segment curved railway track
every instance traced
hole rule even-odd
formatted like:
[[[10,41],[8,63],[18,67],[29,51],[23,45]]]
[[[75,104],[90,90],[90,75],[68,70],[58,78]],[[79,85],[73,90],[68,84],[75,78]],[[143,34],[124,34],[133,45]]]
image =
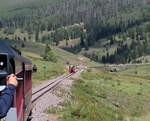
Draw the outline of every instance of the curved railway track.
[[[65,79],[66,79],[72,76],[74,73],[71,73],[67,74],[56,79],[43,86],[39,89],[33,92],[32,95],[32,103],[36,102],[36,101],[46,93],[54,88]]]

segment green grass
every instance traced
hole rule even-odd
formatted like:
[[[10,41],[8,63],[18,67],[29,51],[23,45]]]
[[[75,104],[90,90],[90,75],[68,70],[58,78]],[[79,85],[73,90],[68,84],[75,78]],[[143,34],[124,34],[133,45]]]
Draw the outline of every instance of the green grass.
[[[46,112],[53,114],[55,114],[61,110],[55,107],[51,107],[50,109],[45,111]]]
[[[27,52],[29,53],[24,52],[22,53],[23,55],[24,56],[30,59],[32,63],[33,66],[35,64],[36,65],[38,70],[37,71],[36,73],[32,73],[33,86],[37,86],[35,85],[37,84],[44,80],[48,80],[59,76],[65,73],[64,67],[65,68],[62,64],[58,62],[54,63],[49,61],[45,61],[37,56],[37,57],[31,53]],[[46,66],[47,68],[45,69],[42,67]]]
[[[111,45],[112,46],[105,44],[108,46],[104,47],[105,43],[104,45],[102,44],[96,43],[96,46],[92,47],[91,46],[87,52],[87,50],[83,50],[79,53],[85,54],[83,53],[87,53],[91,55],[93,54],[91,53],[96,53],[96,56],[97,54],[99,58],[102,58],[102,56],[106,56],[108,52],[111,56],[111,54],[115,54],[114,53],[117,49],[117,44]],[[106,42],[107,44],[107,39]]]
[[[131,68],[132,67],[127,67],[127,69],[125,70],[120,71],[120,73],[127,74],[125,75],[130,75],[141,78],[150,79],[150,65],[142,65],[140,66],[134,66]]]
[[[65,69],[65,65],[64,65],[58,61],[57,62],[45,61],[43,59],[40,55],[43,53],[44,53],[45,49],[45,45],[40,43],[26,42],[25,43],[25,47],[23,48],[21,48],[21,44],[24,42],[20,41],[17,41],[7,40],[8,43],[14,46],[15,44],[19,50],[21,50],[23,56],[31,60],[33,66],[34,64],[36,65],[38,70],[37,72],[32,74],[32,78],[33,86],[35,86],[42,81],[51,79],[59,76],[65,73],[66,72]],[[44,68],[45,65],[47,67],[46,70],[44,70],[43,66]],[[57,58],[58,60],[61,58]]]
[[[45,62],[41,56],[43,52],[44,54],[45,48],[45,44],[32,42],[25,42],[25,47],[23,48],[22,49],[21,45],[23,42],[24,41],[19,41],[7,40],[7,41],[10,45],[17,46],[18,49],[21,50],[23,56],[29,58],[31,60],[32,64],[33,65],[37,65],[38,70],[37,72],[32,74],[33,76],[33,86],[34,86],[42,81],[51,79],[59,76],[63,74],[68,72],[66,67],[66,63],[77,64],[88,65],[88,64],[92,65],[96,64],[97,65],[96,63],[89,60],[89,59],[82,57],[84,56],[79,55],[75,55],[66,51],[63,50],[57,47],[53,46],[51,46],[53,52],[56,56],[57,60],[57,62],[46,61]],[[47,68],[45,71],[43,68],[45,65]],[[80,60],[80,58],[84,58],[84,60]]]
[[[149,121],[150,119],[150,103],[149,105],[150,97],[149,93],[150,91],[150,80],[144,77],[143,74],[147,72],[146,76],[148,76],[150,66],[146,66],[140,67],[142,66],[138,67],[137,66],[137,70],[139,74],[140,75],[134,75],[134,67],[129,69],[118,72],[112,73],[108,71],[106,71],[110,69],[89,69],[81,74],[81,76],[79,79],[75,79],[75,81],[72,89],[71,100],[69,101],[64,102],[65,109],[63,111],[57,112],[57,113],[62,115],[61,120],[64,121]]]
[[[74,64],[90,65],[97,65],[99,64],[79,54],[76,55],[61,49],[55,46],[51,46],[52,49],[57,58],[58,62],[64,65],[65,64],[69,62],[69,63]],[[40,43],[36,42],[25,42],[21,41],[7,40],[8,43],[14,46],[16,45],[18,49],[22,51],[34,53],[38,55],[42,55],[44,53],[45,49],[45,44]],[[22,43],[25,43],[25,47],[23,49],[21,46]]]
[[[80,43],[80,39],[78,38],[76,39],[74,39],[68,40],[68,46],[74,46],[79,44]],[[65,47],[66,45],[66,40],[63,40],[62,42],[61,40],[59,46],[61,47]]]

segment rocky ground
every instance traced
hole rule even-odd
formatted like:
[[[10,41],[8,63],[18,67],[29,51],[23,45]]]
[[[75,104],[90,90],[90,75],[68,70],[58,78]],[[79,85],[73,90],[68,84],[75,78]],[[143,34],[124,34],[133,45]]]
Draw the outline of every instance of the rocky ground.
[[[73,79],[72,81],[70,77],[69,79],[66,79],[62,82],[53,90],[52,90],[45,94],[38,100],[36,102],[33,106],[33,108],[32,121],[58,121],[58,119],[59,115],[48,114],[44,111],[50,107],[58,107],[58,104],[64,101],[65,100],[65,96],[59,96],[59,91],[65,90],[68,91],[70,90],[70,86],[72,85]],[[73,78],[77,78],[83,70],[81,70],[79,71],[72,76]],[[42,83],[33,89],[33,91],[40,87],[40,85],[44,85],[45,82]]]

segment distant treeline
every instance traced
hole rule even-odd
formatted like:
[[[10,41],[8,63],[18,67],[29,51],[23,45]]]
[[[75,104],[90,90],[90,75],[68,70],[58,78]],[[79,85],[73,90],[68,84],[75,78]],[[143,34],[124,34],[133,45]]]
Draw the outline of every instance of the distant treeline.
[[[60,1],[56,0],[50,0],[53,2],[49,3],[51,4],[38,6],[38,1],[34,6],[34,2],[33,1],[31,5],[28,4],[21,7],[15,8],[12,12],[16,12],[16,14],[12,14],[12,16],[6,17],[0,19],[0,28],[2,28],[6,27],[11,29],[16,28],[20,28],[27,31],[30,33],[47,30],[55,30],[61,27],[62,26],[72,25],[76,23],[84,22],[85,24],[85,29],[87,30],[88,38],[88,45],[92,45],[94,41],[105,36],[113,34],[124,30],[130,26],[133,26],[142,22],[142,21],[146,21],[149,20],[150,12],[149,14],[150,7],[148,6],[147,6],[150,2],[149,0],[94,0],[64,0]]]
[[[123,37],[124,35],[124,40],[122,41],[113,55],[109,55],[109,53],[108,52],[107,56],[103,56],[102,58],[102,62],[105,63],[129,63],[131,61],[136,59],[137,58],[142,57],[140,56],[150,55],[150,22],[145,22],[145,23],[139,26],[134,26],[136,27],[131,28],[127,31],[122,34]],[[132,42],[130,43],[132,44],[124,44],[123,41],[125,42],[128,40],[126,39],[130,39],[128,41]]]
[[[107,49],[108,48],[115,44],[116,45],[117,45],[116,51],[112,54],[109,53],[109,51],[107,51],[107,54],[101,57],[98,56],[98,53],[94,52],[89,54],[87,53],[83,54],[86,56],[90,58],[95,61],[105,63],[128,63],[136,59],[137,58],[142,57],[140,56],[150,55],[150,22],[144,22],[143,24],[139,25],[137,25],[129,29],[124,32],[119,32],[121,33],[117,34],[112,37],[108,38],[110,41],[111,42],[107,45]],[[118,40],[115,39],[118,38]]]
[[[8,17],[1,17],[0,22],[0,29],[5,28],[7,34],[13,34],[15,29],[20,28],[22,32],[26,31],[30,34],[35,34],[36,41],[47,42],[51,43],[52,42],[56,42],[56,46],[57,44],[64,39],[68,40],[70,38],[77,38],[79,37],[81,41],[79,45],[75,45],[74,47],[64,48],[75,53],[80,52],[84,47],[87,51],[91,47],[95,45],[96,42],[103,38],[111,38],[119,33],[125,33],[128,29],[141,24],[145,22],[150,21],[150,0],[60,0],[62,1],[55,0],[51,0],[51,2],[46,5],[39,5],[37,4],[43,1],[38,1],[34,6],[34,2],[30,5],[28,4],[21,7],[23,8],[17,8],[12,11],[15,13]],[[134,58],[130,57],[120,60],[113,58],[118,58],[120,51],[126,49],[126,45],[120,45],[116,52],[112,55],[107,54],[108,57],[99,58],[96,54],[91,57],[95,60],[103,62],[108,62],[112,63],[116,62],[123,63],[128,62]],[[79,33],[77,28],[73,34],[68,34],[65,30],[61,31],[61,36],[60,33],[60,28],[63,26],[68,26],[76,24],[84,23],[84,27]],[[51,31],[53,33],[44,37],[40,40],[39,37],[39,32],[42,32],[46,30]],[[143,37],[146,37],[142,34],[144,30],[140,33],[136,33],[136,36],[143,35]],[[138,30],[132,30],[134,34]],[[138,47],[139,42],[135,42]],[[133,34],[129,37],[133,38]],[[135,56],[139,57],[140,54]],[[76,35],[77,32],[77,37]]]

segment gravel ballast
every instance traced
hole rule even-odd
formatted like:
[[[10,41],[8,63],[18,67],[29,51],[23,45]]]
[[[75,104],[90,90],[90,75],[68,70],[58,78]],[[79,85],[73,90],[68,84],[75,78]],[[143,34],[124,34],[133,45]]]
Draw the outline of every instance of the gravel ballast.
[[[64,99],[63,96],[59,96],[57,95],[59,90],[58,90],[56,95],[53,91],[52,89],[51,91],[50,91],[45,94],[40,98],[33,104],[32,119],[31,121],[58,121],[58,119],[59,115],[48,114],[45,112],[44,111],[50,107],[58,107],[58,105],[59,103],[64,101],[65,97]],[[65,90],[69,91],[70,87],[72,84],[73,80],[69,79],[65,79],[53,90],[57,90],[57,88],[61,88],[61,90]],[[48,80],[50,81],[46,81],[42,83],[33,89],[33,93],[34,92],[40,88],[42,87],[40,86],[46,85],[44,84],[53,80]],[[80,70],[73,75],[70,77],[77,78],[83,70]],[[59,76],[58,78],[60,78]]]

